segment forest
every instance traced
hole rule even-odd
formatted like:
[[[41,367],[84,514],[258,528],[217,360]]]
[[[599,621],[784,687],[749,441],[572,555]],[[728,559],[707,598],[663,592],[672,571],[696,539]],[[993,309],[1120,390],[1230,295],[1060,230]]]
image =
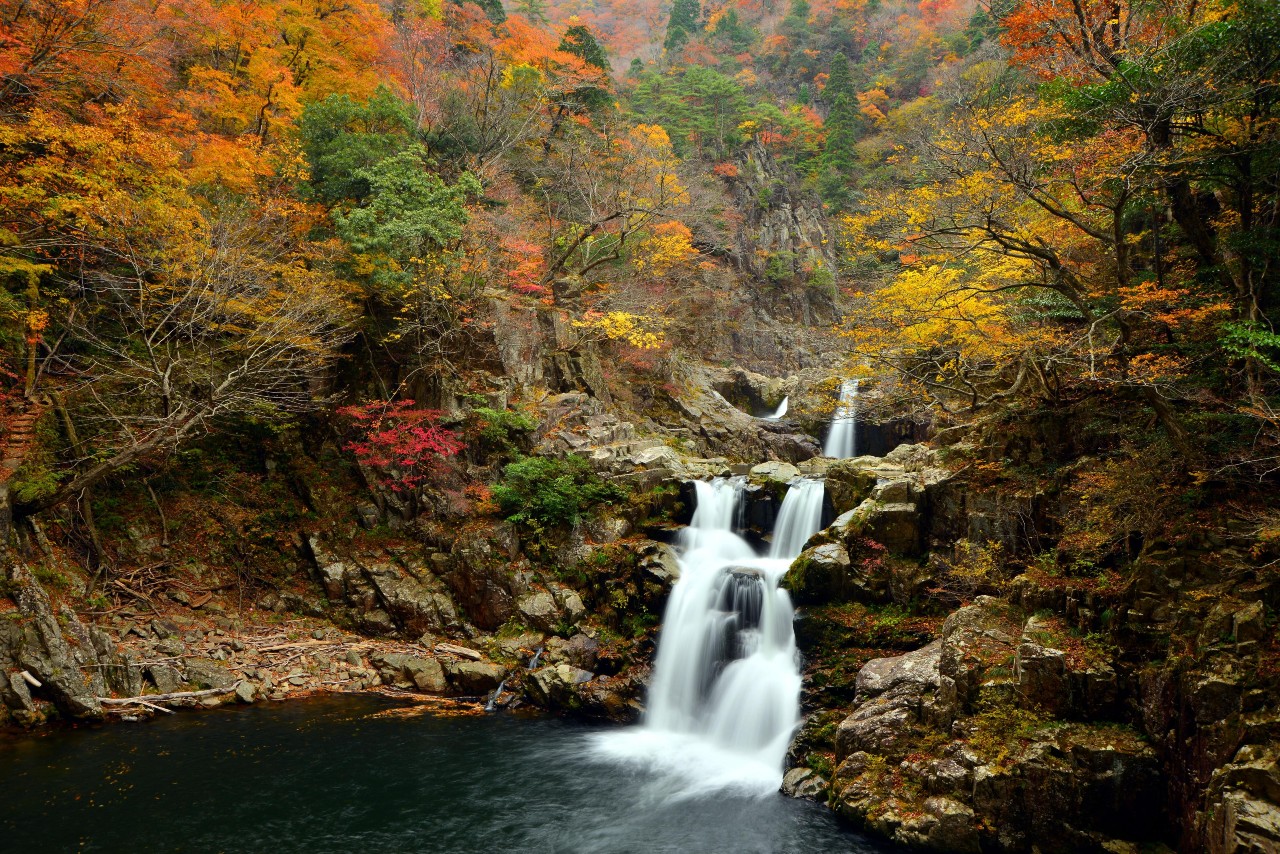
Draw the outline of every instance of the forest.
[[[110,714],[121,697],[174,693],[142,664],[171,633],[152,624],[179,614],[197,631],[253,633],[253,612],[298,613],[321,629],[417,645],[444,681],[358,654],[340,674],[361,689],[404,683],[425,693],[499,696],[510,682],[520,703],[616,720],[638,717],[653,652],[669,587],[650,576],[683,524],[698,527],[692,482],[747,478],[744,538],[776,543],[799,478],[826,480],[821,518],[774,580],[805,612],[795,629],[804,684],[786,776],[862,831],[937,851],[1108,850],[1116,838],[1214,853],[1280,847],[1280,326],[1280,9],[1262,0],[0,0],[0,648],[12,724]],[[913,698],[914,749],[860,732],[849,710],[870,702],[863,673],[941,641],[940,709]],[[1018,810],[968,777],[948,790],[921,756],[956,763],[955,743],[1020,781]],[[1104,785],[1083,771],[1104,727],[1143,760]],[[543,647],[609,687],[511,674]],[[138,676],[61,685],[59,654]],[[864,455],[823,453],[819,437],[833,419],[854,422]],[[1024,770],[1050,730],[1070,771]],[[483,649],[439,669],[436,641]],[[1035,676],[1028,647],[1056,654],[1054,676]],[[248,699],[292,690],[276,670]],[[222,690],[185,672],[170,688]],[[950,643],[973,668],[948,676]],[[1113,817],[1141,813],[1131,837]]]

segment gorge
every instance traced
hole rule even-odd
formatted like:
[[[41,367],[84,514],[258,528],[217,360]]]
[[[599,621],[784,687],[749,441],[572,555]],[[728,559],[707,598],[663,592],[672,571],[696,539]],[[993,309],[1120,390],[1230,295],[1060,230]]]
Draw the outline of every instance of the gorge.
[[[0,0],[0,849],[26,851],[853,852],[923,850],[954,854],[1263,854],[1280,848],[1280,26],[1272,0],[604,0]]]

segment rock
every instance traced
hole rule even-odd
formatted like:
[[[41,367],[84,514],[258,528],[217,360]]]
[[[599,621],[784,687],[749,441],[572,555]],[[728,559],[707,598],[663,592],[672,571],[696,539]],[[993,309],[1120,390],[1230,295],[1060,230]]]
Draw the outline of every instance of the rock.
[[[680,576],[680,570],[675,551],[672,547],[664,543],[651,541],[642,545],[639,550],[640,557],[639,568],[662,586],[668,588],[673,585]]]
[[[513,526],[503,524],[492,530],[485,536],[479,533],[463,532],[454,541],[451,554],[432,557],[435,571],[451,592],[453,600],[471,623],[482,630],[495,630],[515,614],[511,564],[519,555],[519,539]]]
[[[1232,627],[1233,637],[1236,643],[1260,640],[1265,634],[1266,628],[1266,618],[1265,605],[1261,600],[1255,602],[1235,612],[1232,616]]]
[[[885,693],[875,700],[858,707],[839,724],[835,737],[836,756],[838,760],[860,752],[882,755],[899,753],[914,740],[913,728],[919,721],[921,694],[914,686],[902,685]]]
[[[246,679],[240,681],[235,690],[234,695],[236,700],[241,703],[250,704],[255,701],[257,692],[253,684]]]
[[[866,501],[876,486],[876,472],[870,470],[864,462],[865,457],[858,460],[835,460],[827,468],[827,494],[831,499],[831,506],[836,508],[836,513],[846,513]]]
[[[362,562],[361,567],[364,576],[376,591],[379,602],[400,628],[412,638],[428,632],[439,634],[453,634],[460,630],[461,622],[456,606],[444,584],[422,564],[408,560],[402,556],[400,561],[385,560]]]
[[[1059,650],[1043,646],[1033,640],[1040,624],[1036,617],[1032,617],[1027,622],[1013,661],[1013,676],[1023,697],[1029,702],[1055,716],[1061,716],[1070,709],[1071,697],[1066,654]]]
[[[1207,808],[1197,815],[1198,828],[1210,854],[1227,854],[1231,852],[1272,851],[1280,849],[1280,748],[1273,744],[1260,745],[1248,744],[1239,749],[1231,761],[1214,772],[1207,787],[1205,800]]]
[[[146,674],[160,693],[171,693],[181,690],[182,684],[181,676],[175,668],[165,664],[154,664],[147,667]]]
[[[854,582],[850,572],[850,556],[842,543],[826,543],[808,549],[795,559],[785,577],[784,584],[792,594],[797,604],[827,603],[847,599]]]
[[[42,683],[41,695],[51,700],[60,713],[72,719],[94,719],[102,717],[103,711],[97,695],[106,687],[96,667],[92,667],[93,676],[86,682],[83,667],[100,664],[87,632],[73,616],[66,620],[68,628],[84,636],[74,650],[63,635],[58,619],[54,616],[49,598],[25,564],[0,546],[0,555],[9,561],[7,572],[10,594],[27,620],[18,634],[17,627],[13,628],[8,650],[15,666],[30,673]]]
[[[22,674],[14,672],[8,675],[8,690],[3,692],[3,699],[6,706],[12,710],[33,713],[37,710],[30,692],[30,686]]]
[[[939,682],[939,667],[942,643],[939,639],[917,650],[899,656],[870,660],[859,672],[856,679],[857,694],[860,700],[871,699],[904,684],[909,684],[919,693],[938,688]]]
[[[571,624],[577,624],[582,618],[586,616],[587,610],[579,594],[567,587],[557,585],[554,589],[555,597],[567,620]]]
[[[869,499],[855,511],[862,514],[864,535],[884,546],[891,554],[918,556],[922,549],[922,519],[916,503],[901,503],[879,504]]]
[[[378,672],[384,682],[406,689],[414,689],[428,693],[446,693],[449,687],[442,664],[438,659],[421,657],[407,654],[378,652],[371,656],[371,662]]]
[[[193,657],[185,661],[186,680],[198,689],[219,689],[230,688],[235,682],[235,677],[223,666],[211,660]]]
[[[904,841],[951,854],[979,854],[981,849],[975,813],[971,808],[949,798],[937,796],[925,799],[923,815],[906,825],[900,838]]]
[[[749,477],[754,482],[769,485],[785,487],[791,482],[801,476],[798,468],[790,463],[778,461],[769,461],[757,465],[751,468]]]
[[[554,597],[550,592],[544,590],[532,593],[518,600],[516,607],[517,611],[533,626],[548,631],[554,630],[560,618],[561,614]]]
[[[490,662],[446,659],[442,664],[449,683],[455,691],[467,695],[481,695],[491,693],[500,683],[506,674],[505,669],[500,665]]]
[[[599,644],[596,640],[584,634],[578,634],[569,639],[561,649],[562,656],[572,665],[586,671],[594,671],[597,665]]]
[[[818,800],[825,791],[828,784],[826,779],[811,769],[803,767],[797,767],[789,770],[784,776],[781,786],[781,792],[791,798]]]
[[[579,687],[595,679],[595,674],[565,663],[540,667],[525,679],[525,688],[534,702],[547,708],[556,709],[575,710],[580,708],[583,702],[579,692]]]

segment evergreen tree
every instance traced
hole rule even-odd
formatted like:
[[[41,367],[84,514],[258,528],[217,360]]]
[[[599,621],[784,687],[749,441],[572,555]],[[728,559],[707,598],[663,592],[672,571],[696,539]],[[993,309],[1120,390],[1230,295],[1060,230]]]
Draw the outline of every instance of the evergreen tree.
[[[548,7],[547,0],[516,0],[513,4],[514,10],[532,23],[539,24],[548,24]]]
[[[569,53],[578,57],[591,66],[607,72],[611,70],[606,50],[589,28],[583,25],[573,25],[566,30],[559,45],[558,49]]]
[[[603,71],[607,75],[611,70],[606,50],[590,29],[582,25],[573,25],[565,32],[558,49],[578,57],[588,65]],[[576,104],[589,111],[597,111],[607,106],[610,101],[608,89],[601,86],[585,86],[573,91],[572,98]]]
[[[484,11],[486,15],[493,24],[500,24],[505,21],[507,16],[501,0],[453,0],[454,5],[461,7],[468,2],[472,2]]]
[[[700,0],[676,0],[673,4],[670,18],[668,23],[664,47],[668,51],[675,51],[684,46],[692,35],[699,30],[699,20],[702,12]]]
[[[830,201],[838,204],[842,198],[847,177],[852,173],[856,165],[854,148],[862,129],[862,118],[852,81],[848,59],[841,51],[832,57],[828,81],[823,97],[828,106],[828,115],[825,123],[826,139],[823,163],[825,173],[822,180],[823,194]]]

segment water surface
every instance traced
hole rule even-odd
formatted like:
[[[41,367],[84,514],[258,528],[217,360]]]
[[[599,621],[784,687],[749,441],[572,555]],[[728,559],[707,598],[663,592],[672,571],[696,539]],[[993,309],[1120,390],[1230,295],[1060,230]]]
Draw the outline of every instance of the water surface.
[[[646,854],[650,852],[769,854],[887,851],[842,828],[825,808],[776,796],[752,797],[726,791],[677,796],[656,771],[592,758],[601,729],[548,718],[526,719],[504,714],[473,717],[374,717],[394,704],[380,697],[326,698],[177,715],[144,723],[56,731],[0,741],[0,851],[51,853],[69,851],[132,852],[397,852],[573,854]]]

